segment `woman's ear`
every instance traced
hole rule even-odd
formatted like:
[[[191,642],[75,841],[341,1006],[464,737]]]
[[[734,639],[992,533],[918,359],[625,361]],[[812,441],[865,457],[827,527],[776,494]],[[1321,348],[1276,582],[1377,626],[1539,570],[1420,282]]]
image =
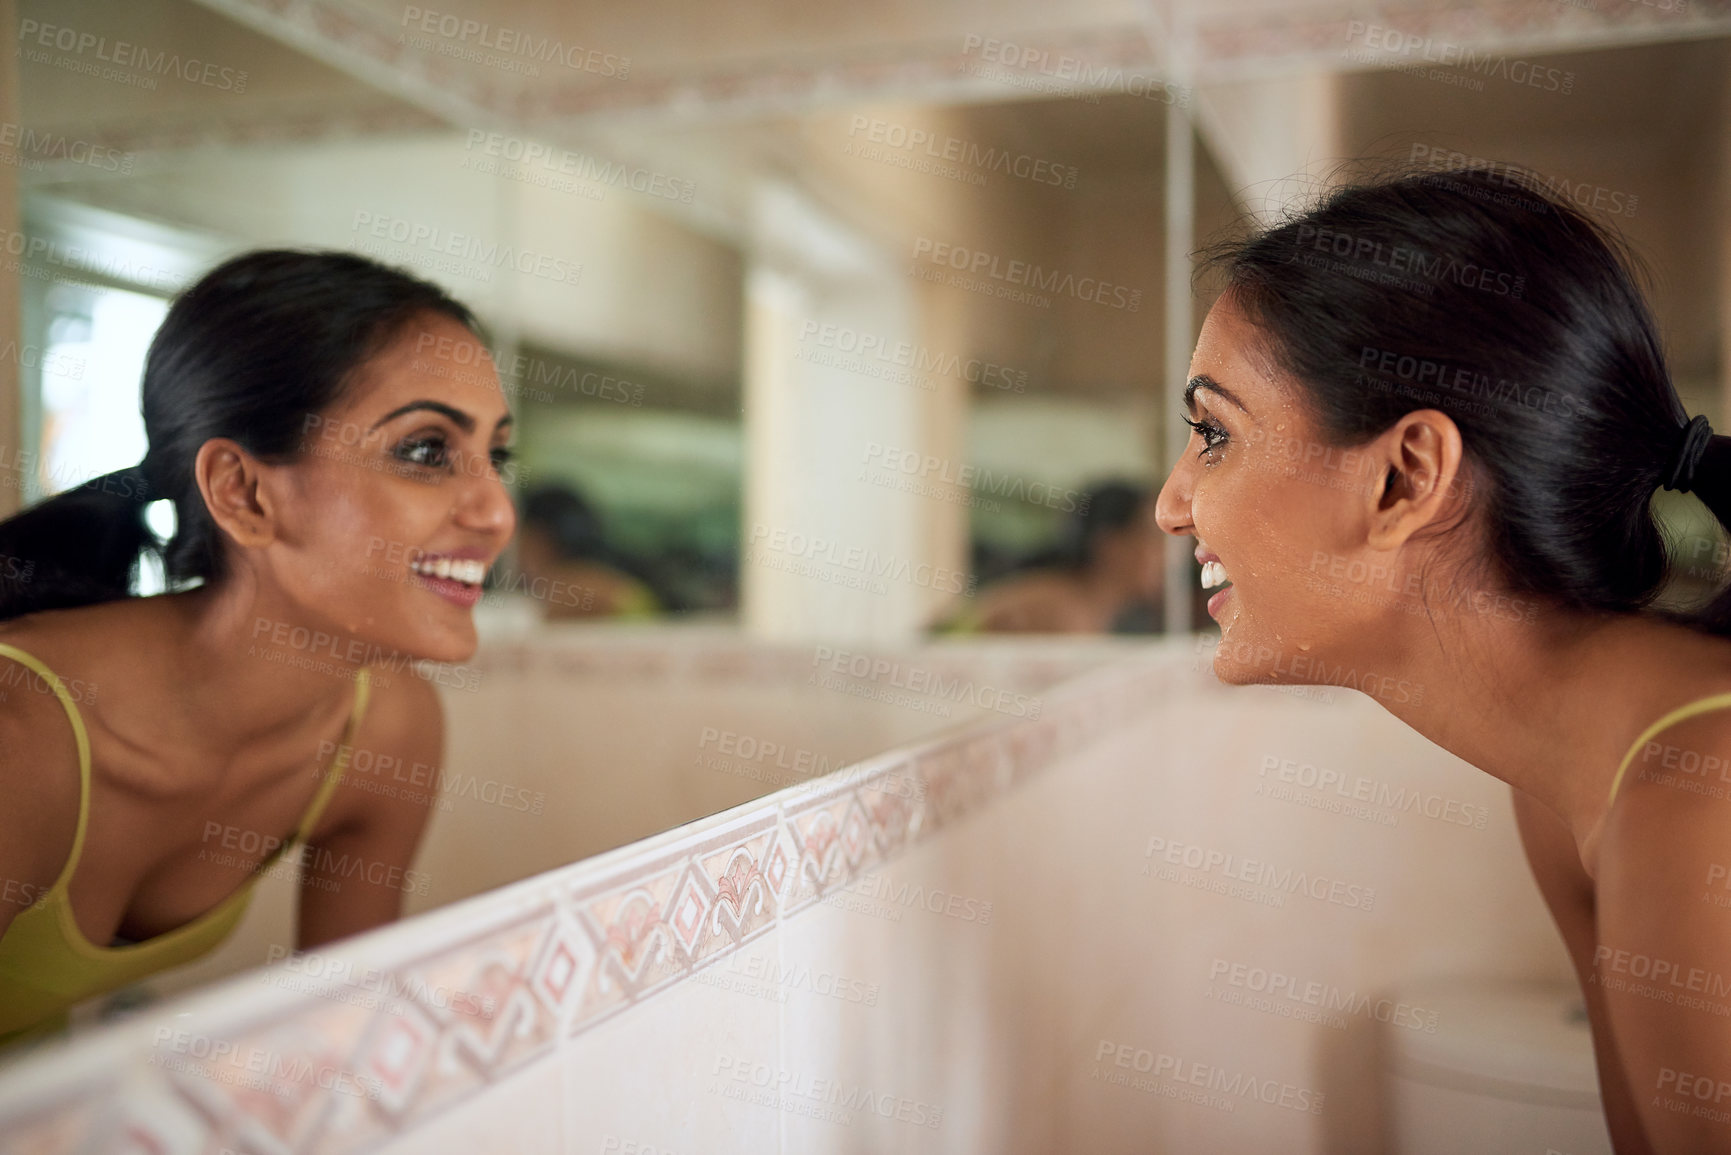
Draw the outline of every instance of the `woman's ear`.
[[[1450,516],[1465,503],[1461,479],[1464,462],[1462,437],[1454,420],[1440,410],[1428,409],[1409,412],[1373,443],[1370,451],[1378,462],[1385,482],[1367,494],[1367,523],[1370,529],[1369,545],[1379,549],[1395,549],[1423,527]]]
[[[216,524],[238,545],[245,547],[263,547],[276,539],[276,529],[270,497],[264,490],[262,464],[235,441],[225,438],[213,438],[203,443],[194,459],[194,477],[207,508]]]

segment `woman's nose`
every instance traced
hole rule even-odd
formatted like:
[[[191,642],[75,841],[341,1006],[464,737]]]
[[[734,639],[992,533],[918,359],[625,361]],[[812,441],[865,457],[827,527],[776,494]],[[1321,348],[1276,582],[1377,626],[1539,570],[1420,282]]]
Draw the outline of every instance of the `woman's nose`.
[[[481,530],[508,538],[515,528],[516,511],[505,483],[491,474],[473,479],[459,499],[456,511],[457,520],[466,527]]]
[[[1175,466],[1160,491],[1155,508],[1155,518],[1161,529],[1169,534],[1179,535],[1191,532],[1190,511],[1190,487],[1184,468],[1181,464]]]

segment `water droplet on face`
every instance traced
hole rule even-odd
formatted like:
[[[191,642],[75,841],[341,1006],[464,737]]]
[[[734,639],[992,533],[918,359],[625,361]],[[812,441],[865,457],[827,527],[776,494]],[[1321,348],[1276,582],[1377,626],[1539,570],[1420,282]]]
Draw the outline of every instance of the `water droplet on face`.
[[[1311,644],[1302,642],[1298,644],[1298,649],[1302,652],[1307,651],[1311,648]]]

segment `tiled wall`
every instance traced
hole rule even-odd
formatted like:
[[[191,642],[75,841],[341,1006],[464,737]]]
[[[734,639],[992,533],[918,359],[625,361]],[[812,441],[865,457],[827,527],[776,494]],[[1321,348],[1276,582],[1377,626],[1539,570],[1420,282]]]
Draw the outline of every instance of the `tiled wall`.
[[[1001,638],[932,646],[914,652],[858,654],[819,647],[767,647],[720,628],[596,627],[585,624],[492,641],[441,694],[446,716],[447,758],[441,770],[444,799],[434,811],[403,900],[407,913],[420,913],[609,850],[938,732],[986,717],[1009,718],[1033,708],[1052,684],[1127,652],[1123,640],[1023,643]],[[210,955],[152,978],[127,998],[176,994],[266,963],[292,947],[297,879],[283,871],[260,882],[240,928]],[[358,753],[352,772],[383,789],[420,789],[429,775],[411,768],[377,769]],[[834,670],[858,667],[862,657],[870,663],[863,678]],[[101,1007],[81,1007],[80,1018],[93,1021]]]
[[[1567,965],[1522,864],[1502,786],[1412,734],[1367,699],[1339,690],[1324,698],[1213,684],[1187,644],[1155,648],[1047,691],[1038,719],[994,717],[645,840],[454,905],[105,1028],[66,1050],[0,1069],[0,1147],[7,1151],[656,1153],[1378,1151],[1383,1143],[1378,1058],[1390,1027],[1368,1007],[1305,1019],[1236,998],[1220,964],[1254,966],[1376,997],[1435,974],[1559,975]],[[1372,781],[1368,807],[1282,780],[1284,761]],[[1225,876],[1253,859],[1283,881],[1245,886]],[[1196,847],[1197,870],[1164,872],[1164,846]]]
[[[973,727],[884,755],[677,829],[176,1000],[59,1045],[22,1055],[0,1070],[0,1136],[9,1151],[324,1152],[375,1150],[579,1150],[608,1144],[594,1128],[673,1127],[692,1150],[761,1150],[777,1141],[779,1115],[737,1097],[782,1031],[783,1002],[733,989],[780,952],[782,926],[959,819],[1112,726],[1152,687],[1118,676],[1095,690],[1074,682],[1043,697],[1038,718],[989,717]],[[800,994],[835,1002],[878,997],[859,985],[806,976]],[[683,1070],[701,1074],[713,1055],[717,1070],[746,1072],[745,1079],[704,1078],[716,1091],[694,1100]],[[788,984],[777,971],[769,980],[771,995]],[[738,971],[730,977],[724,963],[745,954]]]

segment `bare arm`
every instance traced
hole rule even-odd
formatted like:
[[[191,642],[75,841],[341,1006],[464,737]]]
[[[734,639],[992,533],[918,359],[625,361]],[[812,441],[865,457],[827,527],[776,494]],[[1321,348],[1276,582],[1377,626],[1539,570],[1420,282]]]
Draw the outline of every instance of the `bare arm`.
[[[1602,1100],[1607,1123],[1617,1155],[1650,1155],[1652,1148],[1648,1143],[1612,1030],[1603,988],[1594,975],[1593,960],[1596,941],[1593,884],[1581,866],[1574,839],[1563,821],[1523,791],[1512,790],[1517,827],[1538,887],[1558,926],[1580,982],[1589,1018]]]
[[[405,670],[391,675],[389,686],[376,686],[355,740],[356,750],[366,755],[353,759],[306,851],[299,912],[298,949],[305,950],[397,920],[409,891],[425,893],[426,879],[411,867],[439,790],[438,773],[443,747],[443,712],[433,686]],[[356,770],[355,760],[373,769]]]

